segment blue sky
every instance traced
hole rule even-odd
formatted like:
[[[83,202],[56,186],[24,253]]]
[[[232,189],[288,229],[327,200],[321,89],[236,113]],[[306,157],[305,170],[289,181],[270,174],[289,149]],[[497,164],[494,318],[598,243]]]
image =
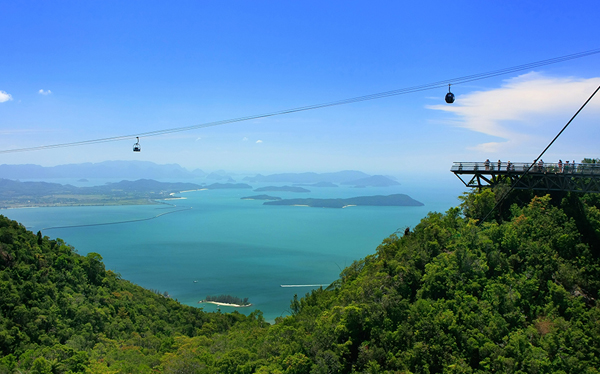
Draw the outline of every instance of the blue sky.
[[[127,1],[24,1],[3,3],[0,20],[0,150],[85,140],[193,125],[353,97],[480,73],[583,51],[600,48],[599,7],[597,1],[523,1],[517,2],[451,1],[409,2],[387,1]],[[453,161],[494,159],[528,161],[536,157],[600,83],[600,54],[537,69],[454,86],[457,102],[450,106],[443,102],[446,89],[435,90],[156,137],[141,138],[142,152],[134,154],[130,148],[136,139],[78,147],[0,155],[0,164],[31,163],[45,165],[113,160],[144,160],[212,171],[219,169],[237,172],[332,171],[351,169],[395,175],[447,173]],[[598,95],[544,157],[547,162],[598,156],[600,99]]]

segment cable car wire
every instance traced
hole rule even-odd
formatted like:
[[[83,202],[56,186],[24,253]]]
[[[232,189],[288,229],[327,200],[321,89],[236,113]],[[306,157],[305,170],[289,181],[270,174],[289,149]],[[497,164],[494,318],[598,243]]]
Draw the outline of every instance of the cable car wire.
[[[57,144],[12,149],[0,150],[0,154],[33,151],[87,145],[125,140],[135,137],[148,137],[188,131],[238,122],[318,109],[384,98],[440,88],[449,85],[462,84],[531,69],[567,61],[585,57],[600,53],[600,48],[529,63],[487,72],[475,74],[404,88],[345,99],[318,104],[309,105],[262,114],[253,115],[218,121],[189,126],[164,129],[132,134]]]
[[[600,89],[600,85],[587,100],[571,118],[566,124],[554,138],[546,147],[528,168],[509,189],[499,200],[491,210],[479,221],[478,226],[482,224],[494,210],[498,208],[507,196],[514,190],[516,185],[518,185],[522,178],[529,173],[532,168],[536,165],[543,155],[566,129],[571,123],[575,118],[591,100]]]

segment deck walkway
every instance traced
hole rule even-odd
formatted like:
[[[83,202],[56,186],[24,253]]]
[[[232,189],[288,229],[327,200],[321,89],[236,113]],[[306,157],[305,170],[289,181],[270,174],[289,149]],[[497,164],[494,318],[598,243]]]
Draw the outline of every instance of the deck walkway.
[[[600,164],[567,164],[545,163],[536,165],[522,178],[532,163],[526,163],[488,162],[453,162],[451,170],[467,187],[474,188],[492,187],[502,182],[508,178],[515,189],[523,189],[553,191],[565,191],[587,193],[600,193]],[[464,176],[470,178],[468,182],[463,179]]]

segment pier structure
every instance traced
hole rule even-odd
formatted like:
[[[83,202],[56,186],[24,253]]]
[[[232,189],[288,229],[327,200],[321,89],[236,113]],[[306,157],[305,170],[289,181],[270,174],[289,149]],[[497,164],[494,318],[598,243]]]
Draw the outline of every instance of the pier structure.
[[[450,170],[463,182],[466,187],[481,189],[485,187],[492,187],[503,182],[508,179],[515,189],[522,189],[552,191],[562,191],[588,193],[600,193],[600,164],[580,163],[572,164],[544,163],[540,162],[532,166],[532,163],[491,162],[454,162]]]

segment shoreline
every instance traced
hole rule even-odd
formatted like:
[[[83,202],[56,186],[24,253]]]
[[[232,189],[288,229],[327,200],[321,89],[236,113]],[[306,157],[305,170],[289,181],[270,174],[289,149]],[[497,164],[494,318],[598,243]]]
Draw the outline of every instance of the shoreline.
[[[289,288],[308,287],[326,287],[329,285],[323,284],[310,284],[292,285],[283,285],[283,284],[279,286],[282,288]]]
[[[208,303],[221,306],[238,307],[249,307],[253,305],[253,304],[242,305],[236,304],[225,303],[213,301],[212,301],[201,300],[197,302],[200,304],[203,303]]]
[[[184,193],[198,191],[204,190],[202,188],[201,189],[197,189],[189,190],[180,191],[179,193]]]

